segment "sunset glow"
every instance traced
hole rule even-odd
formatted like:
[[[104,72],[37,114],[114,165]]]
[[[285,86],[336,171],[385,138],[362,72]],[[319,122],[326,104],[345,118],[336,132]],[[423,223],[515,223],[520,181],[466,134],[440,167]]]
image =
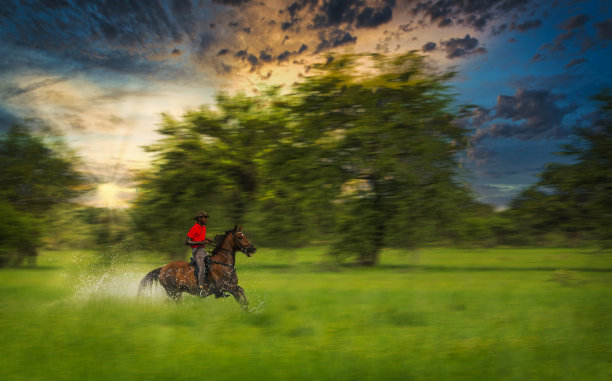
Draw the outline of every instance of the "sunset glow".
[[[91,201],[93,206],[103,207],[111,209],[120,209],[125,208],[128,206],[126,202],[134,191],[133,189],[121,187],[112,183],[106,183],[98,185],[95,198]]]
[[[194,1],[110,2],[94,0],[86,2],[8,1],[0,15],[0,52],[4,58],[0,66],[0,128],[26,121],[47,125],[63,132],[69,144],[83,156],[89,168],[103,168],[112,163],[113,171],[127,173],[136,168],[146,167],[151,157],[141,149],[160,138],[157,130],[163,112],[179,118],[187,111],[205,105],[214,108],[215,96],[221,92],[255,94],[264,86],[277,85],[286,89],[312,73],[313,64],[325,61],[330,53],[346,52],[392,54],[417,50],[438,70],[455,70],[458,74],[452,83],[458,103],[478,105],[477,114],[465,124],[473,136],[470,150],[462,158],[463,166],[471,171],[470,184],[482,201],[502,208],[512,197],[535,181],[537,172],[547,163],[559,159],[553,153],[571,138],[570,131],[574,124],[589,125],[595,108],[589,97],[612,85],[609,69],[611,65],[612,8],[607,1],[532,1],[424,1],[410,0],[282,1]],[[105,184],[96,199],[117,208],[125,194]],[[110,175],[97,173],[93,176],[101,183],[112,183]]]

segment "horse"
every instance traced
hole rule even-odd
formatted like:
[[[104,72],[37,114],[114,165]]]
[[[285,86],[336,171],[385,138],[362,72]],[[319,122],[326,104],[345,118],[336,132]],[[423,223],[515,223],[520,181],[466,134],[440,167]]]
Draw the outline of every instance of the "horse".
[[[215,237],[215,248],[212,252],[209,261],[210,265],[206,277],[206,283],[203,290],[199,289],[195,268],[185,261],[178,261],[172,262],[151,271],[141,280],[139,288],[138,295],[147,289],[152,287],[153,283],[157,281],[165,290],[170,299],[178,302],[182,301],[182,293],[185,292],[202,297],[206,297],[212,294],[216,295],[227,292],[234,296],[235,300],[244,308],[248,308],[248,302],[243,289],[239,286],[235,266],[235,255],[237,251],[243,252],[247,257],[251,257],[256,251],[255,245],[251,244],[242,231],[242,227],[235,226],[235,228]]]

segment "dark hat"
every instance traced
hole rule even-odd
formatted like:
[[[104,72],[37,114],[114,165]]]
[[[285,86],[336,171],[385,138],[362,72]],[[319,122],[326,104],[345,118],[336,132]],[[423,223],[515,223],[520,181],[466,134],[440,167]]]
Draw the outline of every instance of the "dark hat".
[[[202,217],[207,218],[209,217],[208,213],[204,212],[206,211],[202,211],[198,213],[194,218],[194,220],[196,220]]]

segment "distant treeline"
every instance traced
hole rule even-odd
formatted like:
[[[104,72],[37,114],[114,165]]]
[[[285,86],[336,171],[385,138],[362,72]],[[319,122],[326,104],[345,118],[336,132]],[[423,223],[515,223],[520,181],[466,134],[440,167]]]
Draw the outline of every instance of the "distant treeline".
[[[601,104],[598,122],[594,128],[576,130],[576,143],[563,147],[562,154],[575,158],[572,165],[553,164],[543,169],[539,181],[519,195],[508,210],[496,213],[491,206],[479,203],[465,181],[457,158],[468,146],[470,132],[456,121],[470,109],[453,107],[453,96],[447,84],[454,73],[439,74],[428,68],[422,57],[413,53],[396,56],[366,55],[336,56],[313,68],[313,74],[288,89],[267,88],[255,96],[219,94],[214,107],[190,111],[179,120],[164,115],[159,131],[163,138],[146,149],[155,155],[150,169],[137,175],[138,197],[124,214],[106,210],[65,205],[84,187],[74,156],[56,140],[46,139],[23,127],[14,127],[0,138],[0,206],[4,218],[0,226],[0,265],[17,264],[44,242],[53,245],[86,247],[130,240],[145,248],[165,252],[175,258],[184,258],[183,236],[192,222],[191,217],[202,208],[210,214],[209,230],[217,233],[241,223],[259,246],[293,248],[325,240],[335,256],[353,258],[363,265],[376,265],[381,247],[415,247],[429,244],[482,246],[594,244],[607,247],[611,241],[612,193],[611,157],[612,99],[611,93],[602,93],[595,99]],[[40,229],[42,220],[47,229]]]

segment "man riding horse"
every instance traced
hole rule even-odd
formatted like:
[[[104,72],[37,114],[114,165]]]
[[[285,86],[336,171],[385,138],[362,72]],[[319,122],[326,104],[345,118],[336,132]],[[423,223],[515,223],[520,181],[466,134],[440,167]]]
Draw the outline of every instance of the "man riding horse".
[[[206,238],[206,225],[209,215],[204,211],[200,211],[194,218],[196,222],[187,233],[187,237],[184,244],[191,246],[192,252],[192,261],[196,264],[198,272],[197,276],[199,289],[201,296],[206,282],[206,258],[210,256],[205,252],[205,243],[212,243],[212,240]],[[219,291],[215,293],[216,298],[228,296]]]

